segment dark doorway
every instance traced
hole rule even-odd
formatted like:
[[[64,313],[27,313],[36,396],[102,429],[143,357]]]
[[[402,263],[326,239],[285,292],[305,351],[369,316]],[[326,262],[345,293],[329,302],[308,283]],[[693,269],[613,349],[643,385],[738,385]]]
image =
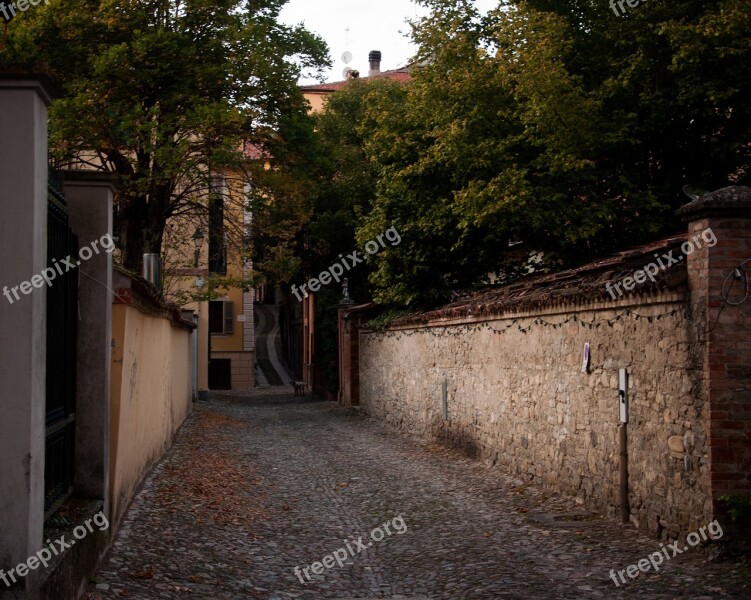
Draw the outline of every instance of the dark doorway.
[[[222,359],[212,358],[209,365],[209,389],[214,390],[231,390],[231,359]]]

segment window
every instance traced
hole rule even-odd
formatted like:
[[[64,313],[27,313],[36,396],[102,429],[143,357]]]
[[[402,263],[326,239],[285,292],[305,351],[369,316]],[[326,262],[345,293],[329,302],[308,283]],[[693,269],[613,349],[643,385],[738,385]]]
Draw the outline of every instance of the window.
[[[211,334],[225,335],[229,335],[233,333],[233,302],[225,300],[209,301],[209,329]]]

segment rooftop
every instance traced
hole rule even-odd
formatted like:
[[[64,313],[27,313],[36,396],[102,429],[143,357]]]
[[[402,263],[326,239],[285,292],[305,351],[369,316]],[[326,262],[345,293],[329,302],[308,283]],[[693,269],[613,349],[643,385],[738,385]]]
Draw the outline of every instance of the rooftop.
[[[411,80],[410,72],[411,64],[397,69],[382,72],[372,77],[362,77],[354,78],[359,80],[380,79],[387,79],[400,82],[405,82]],[[347,79],[341,81],[303,86],[300,89],[305,93],[332,93],[340,90],[354,79]]]

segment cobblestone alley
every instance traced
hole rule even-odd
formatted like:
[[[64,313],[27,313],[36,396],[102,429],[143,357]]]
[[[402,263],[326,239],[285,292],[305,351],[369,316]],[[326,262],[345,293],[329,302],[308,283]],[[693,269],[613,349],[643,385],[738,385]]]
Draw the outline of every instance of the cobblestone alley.
[[[751,598],[748,570],[734,562],[709,560],[706,550],[690,550],[664,563],[657,574],[652,571],[616,588],[609,570],[623,570],[660,548],[658,542],[633,529],[587,515],[581,520],[560,520],[555,517],[582,510],[564,499],[547,494],[482,463],[416,440],[333,403],[291,396],[288,388],[272,388],[239,395],[214,395],[210,402],[198,404],[169,452],[150,475],[125,516],[114,543],[85,595],[88,600],[126,597],[144,599],[192,597],[206,599],[283,598],[483,598]],[[341,567],[331,557],[340,549]],[[331,566],[310,565],[323,560]]]

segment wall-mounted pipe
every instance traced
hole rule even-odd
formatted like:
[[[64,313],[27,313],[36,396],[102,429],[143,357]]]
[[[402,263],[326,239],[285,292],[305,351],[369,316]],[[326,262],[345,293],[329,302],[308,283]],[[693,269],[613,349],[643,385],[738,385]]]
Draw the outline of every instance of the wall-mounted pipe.
[[[159,253],[143,253],[143,278],[154,286],[157,292],[161,293],[161,280],[160,257]]]

